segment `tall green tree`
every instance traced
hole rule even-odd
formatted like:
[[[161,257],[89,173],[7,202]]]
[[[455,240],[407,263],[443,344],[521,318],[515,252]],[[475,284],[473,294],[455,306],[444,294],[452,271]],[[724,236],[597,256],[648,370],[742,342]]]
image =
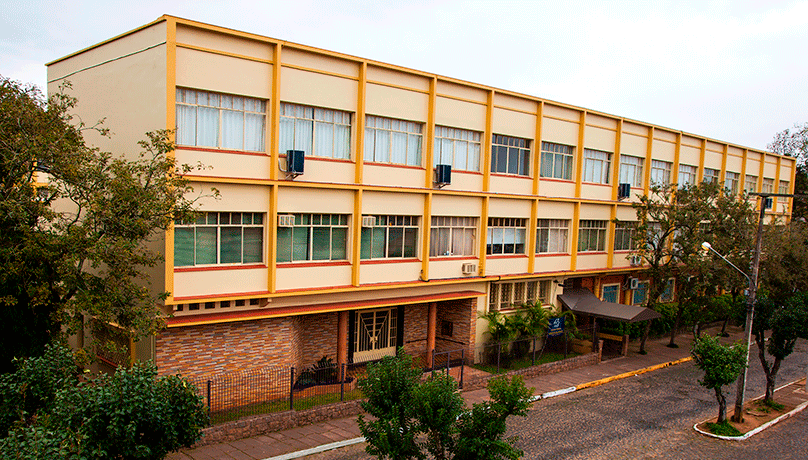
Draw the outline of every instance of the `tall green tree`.
[[[42,355],[45,344],[80,330],[85,315],[104,323],[114,323],[135,336],[149,334],[161,326],[160,298],[166,293],[153,293],[144,272],[162,260],[162,254],[147,244],[157,233],[168,228],[175,218],[190,217],[193,203],[184,197],[192,190],[181,175],[191,168],[178,167],[170,153],[173,147],[167,131],[147,132],[147,140],[140,142],[140,153],[128,152],[125,158],[87,146],[83,138],[83,131],[94,130],[106,135],[106,129],[86,125],[71,116],[77,100],[66,93],[67,87],[46,99],[36,87],[28,86],[0,77],[0,372],[9,372],[13,357]]]
[[[717,337],[702,335],[694,341],[691,353],[698,368],[704,372],[704,377],[698,382],[703,386],[714,391],[719,406],[718,423],[726,422],[726,397],[723,392],[723,387],[735,381],[746,366],[746,348],[739,342],[732,346],[721,345]]]

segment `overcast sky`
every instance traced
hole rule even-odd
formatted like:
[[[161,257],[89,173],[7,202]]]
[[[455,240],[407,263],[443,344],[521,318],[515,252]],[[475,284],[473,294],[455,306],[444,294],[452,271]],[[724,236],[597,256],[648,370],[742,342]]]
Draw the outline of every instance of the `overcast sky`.
[[[0,75],[45,87],[46,77],[45,63],[132,29],[168,14],[345,53],[541,97],[755,148],[765,148],[776,132],[808,120],[808,1],[522,1],[313,1],[307,0],[222,2],[218,1],[22,1],[0,0]]]

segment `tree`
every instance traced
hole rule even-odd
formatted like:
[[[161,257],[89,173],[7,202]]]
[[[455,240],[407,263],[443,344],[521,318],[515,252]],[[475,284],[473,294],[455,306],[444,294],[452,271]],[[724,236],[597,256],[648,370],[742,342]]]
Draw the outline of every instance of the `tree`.
[[[191,170],[186,166],[178,167],[169,153],[173,148],[167,131],[147,132],[147,140],[140,142],[141,153],[132,161],[84,145],[83,132],[94,129],[104,135],[106,129],[77,122],[70,115],[77,101],[65,93],[67,86],[46,100],[38,89],[0,77],[0,308],[0,372],[10,372],[13,357],[42,355],[46,343],[80,330],[85,315],[95,318],[100,323],[114,323],[137,338],[155,331],[162,325],[158,302],[166,293],[152,293],[144,270],[162,260],[162,254],[147,245],[156,232],[169,228],[175,218],[191,217],[192,203],[184,197],[192,190],[180,175]]]
[[[702,335],[694,341],[691,353],[698,368],[705,372],[703,378],[698,383],[706,388],[714,390],[719,407],[717,423],[726,423],[726,397],[723,393],[722,387],[735,381],[746,365],[746,349],[740,342],[732,346],[721,345],[717,337]]]
[[[507,417],[514,415],[526,415],[532,392],[518,376],[512,379],[498,378],[490,381],[488,387],[491,401],[474,405],[470,411],[466,411],[455,381],[450,376],[433,373],[424,382],[420,381],[421,372],[413,367],[412,358],[400,350],[396,357],[386,357],[378,363],[369,365],[366,377],[359,380],[358,385],[368,400],[361,405],[375,419],[367,420],[362,416],[358,417],[360,429],[368,444],[365,451],[382,459],[423,459],[427,451],[434,459],[519,459],[523,453],[511,445],[513,441],[504,439]],[[425,441],[419,442],[420,434]]]
[[[786,129],[776,134],[772,142],[766,146],[771,152],[783,155],[792,156],[797,158],[797,171],[795,175],[794,194],[808,194],[808,163],[805,162],[808,160],[808,123],[801,124],[795,124],[792,129]],[[804,200],[793,200],[792,216],[804,220],[808,220],[808,201]]]

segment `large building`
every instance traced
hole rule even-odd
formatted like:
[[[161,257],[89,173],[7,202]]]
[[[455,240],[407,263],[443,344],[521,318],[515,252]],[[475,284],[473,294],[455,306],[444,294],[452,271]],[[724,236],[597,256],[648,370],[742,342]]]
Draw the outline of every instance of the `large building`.
[[[491,309],[507,311],[528,299],[555,306],[564,286],[585,287],[604,300],[632,305],[642,303],[649,287],[631,254],[626,229],[613,222],[636,220],[631,204],[653,183],[716,181],[734,190],[792,192],[795,172],[794,159],[639,121],[411,69],[165,15],[154,22],[48,64],[49,92],[69,79],[82,120],[105,119],[113,137],[88,139],[106,151],[131,153],[146,131],[176,128],[176,160],[208,167],[187,175],[198,192],[216,186],[222,197],[201,199],[199,219],[178,223],[155,242],[165,255],[165,264],[152,273],[152,285],[171,294],[166,300],[167,329],[137,345],[136,356],[154,359],[161,372],[203,375],[269,365],[308,365],[325,355],[337,362],[360,362],[392,353],[398,345],[425,357],[430,350],[466,349],[470,353],[483,339],[487,324],[478,316]],[[780,198],[771,212],[788,216],[791,203]]]

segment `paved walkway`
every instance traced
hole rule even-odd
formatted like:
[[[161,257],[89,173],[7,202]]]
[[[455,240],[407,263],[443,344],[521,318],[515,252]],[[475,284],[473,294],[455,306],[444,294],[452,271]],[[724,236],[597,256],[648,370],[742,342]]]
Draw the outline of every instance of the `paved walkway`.
[[[181,451],[166,457],[171,460],[281,460],[298,458],[326,447],[335,448],[361,441],[359,429],[355,417],[329,421],[232,442],[216,444]],[[647,355],[638,354],[639,342],[631,342],[628,356],[608,360],[596,365],[548,375],[539,376],[525,381],[528,386],[534,388],[534,396],[562,391],[573,391],[604,384],[616,379],[630,377],[639,373],[651,371],[688,360],[692,339],[692,334],[681,334],[675,339],[680,348],[667,348],[668,337],[651,340],[646,344]],[[468,405],[486,400],[488,396],[487,389],[463,392],[464,398]],[[725,339],[727,343],[743,339],[742,330],[729,327],[730,337]],[[707,333],[716,333],[718,329],[710,329]]]

